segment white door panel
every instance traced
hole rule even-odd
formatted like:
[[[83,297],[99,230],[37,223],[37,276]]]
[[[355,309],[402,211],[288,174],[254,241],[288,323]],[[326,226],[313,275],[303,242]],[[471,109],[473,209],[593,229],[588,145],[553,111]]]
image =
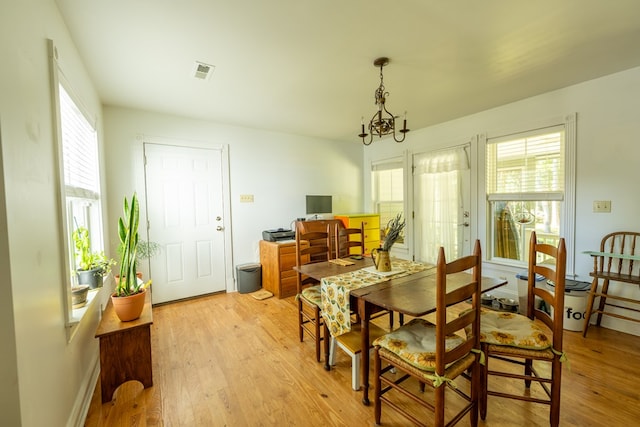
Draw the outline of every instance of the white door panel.
[[[413,156],[414,220],[414,255],[416,260],[431,263],[436,263],[439,246],[444,246],[447,260],[452,260],[470,253],[470,174],[468,152],[468,146],[417,154]]]
[[[147,207],[150,240],[159,243],[164,248],[160,255],[150,259],[150,268],[153,281],[153,303],[165,302],[225,290],[225,263],[223,222],[222,161],[222,150],[185,147],[145,143]]]

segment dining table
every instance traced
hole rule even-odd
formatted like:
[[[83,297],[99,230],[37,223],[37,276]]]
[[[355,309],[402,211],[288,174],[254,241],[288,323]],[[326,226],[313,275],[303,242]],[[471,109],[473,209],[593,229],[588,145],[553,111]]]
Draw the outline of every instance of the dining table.
[[[355,287],[349,291],[349,298],[350,307],[356,307],[361,324],[361,349],[367,349],[369,345],[369,324],[372,314],[382,310],[387,310],[412,317],[421,317],[436,311],[436,269],[427,264],[423,269],[418,268],[408,274],[402,271],[394,276],[393,272],[384,274],[384,279],[361,287]],[[346,265],[341,265],[332,260],[304,265],[295,268],[300,272],[322,282],[323,289],[339,281],[343,277],[355,274],[359,270],[371,271],[372,262],[370,258],[365,257],[361,259],[350,259],[353,263]],[[368,357],[361,357],[361,381],[363,394],[362,403],[369,406],[369,371],[370,363]],[[448,291],[466,285],[472,278],[470,273],[463,272],[449,275],[447,279]],[[487,277],[483,276],[481,280],[481,289],[483,293],[490,291],[507,284],[507,279]],[[329,340],[324,340],[325,361],[329,360]],[[328,335],[332,331],[325,320],[324,332]],[[408,261],[399,260],[405,267]],[[327,361],[324,367],[329,369]],[[367,354],[366,350],[361,354]]]

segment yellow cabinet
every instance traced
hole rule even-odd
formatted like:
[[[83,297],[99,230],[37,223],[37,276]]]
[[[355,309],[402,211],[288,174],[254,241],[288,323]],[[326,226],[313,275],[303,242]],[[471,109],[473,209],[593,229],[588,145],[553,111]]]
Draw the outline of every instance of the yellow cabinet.
[[[333,218],[341,220],[346,228],[359,228],[363,223],[365,236],[364,235],[365,249],[365,254],[370,254],[372,249],[379,247],[380,243],[380,218],[379,214],[347,214],[343,215],[335,215]],[[351,248],[354,252],[358,252],[358,248]]]

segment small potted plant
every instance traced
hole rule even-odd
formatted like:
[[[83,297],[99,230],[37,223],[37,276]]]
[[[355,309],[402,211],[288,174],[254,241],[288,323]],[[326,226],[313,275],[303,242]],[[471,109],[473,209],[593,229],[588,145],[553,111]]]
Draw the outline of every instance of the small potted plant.
[[[391,271],[391,266],[389,252],[394,243],[401,237],[404,228],[406,224],[406,221],[402,219],[402,213],[398,213],[396,217],[392,219],[388,222],[380,248],[376,248],[372,250],[372,256],[375,266],[378,271],[385,272]]]
[[[79,285],[88,285],[91,290],[102,286],[102,277],[108,273],[111,266],[115,264],[115,261],[106,257],[102,251],[98,252],[92,251],[88,228],[80,226],[72,234],[72,238],[74,242],[77,268],[75,272],[77,276]]]
[[[139,243],[138,227],[139,223],[139,203],[135,192],[130,202],[124,197],[124,216],[118,219],[118,232],[121,246],[120,273],[117,279],[115,291],[112,295],[112,302],[116,313],[121,321],[130,321],[139,318],[143,310],[146,296],[146,287],[151,284],[151,280],[145,283],[137,277],[137,254]]]

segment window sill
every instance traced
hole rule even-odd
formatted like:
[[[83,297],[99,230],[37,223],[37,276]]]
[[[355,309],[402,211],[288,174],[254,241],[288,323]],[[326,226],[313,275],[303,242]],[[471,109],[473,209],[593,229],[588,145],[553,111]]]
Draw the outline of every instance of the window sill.
[[[72,326],[79,324],[81,320],[90,307],[92,306],[94,301],[96,301],[99,294],[102,288],[97,288],[89,291],[87,295],[87,300],[84,306],[77,308],[72,309],[72,313],[69,321],[69,325]]]

